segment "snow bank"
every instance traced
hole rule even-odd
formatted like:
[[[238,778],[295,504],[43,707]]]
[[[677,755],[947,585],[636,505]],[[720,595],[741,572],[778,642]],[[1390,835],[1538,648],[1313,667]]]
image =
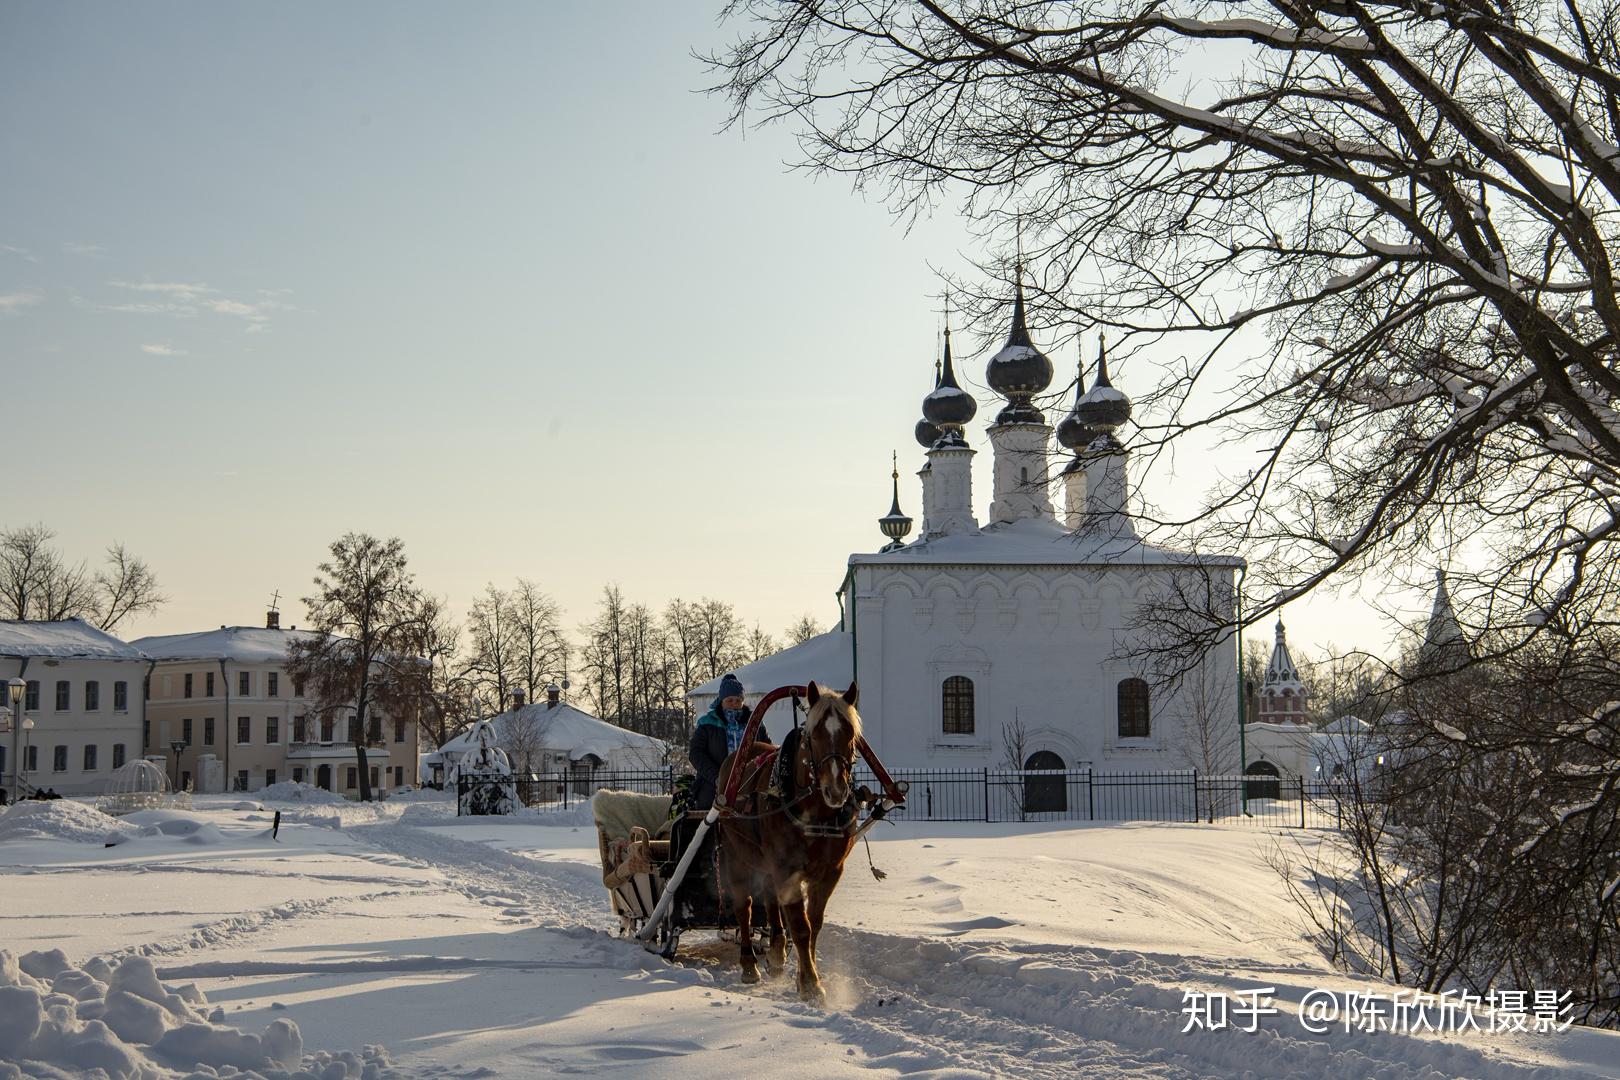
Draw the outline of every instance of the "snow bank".
[[[201,815],[190,811],[155,809],[150,809],[124,815],[123,820],[140,828],[144,835],[162,835],[179,839],[192,844],[201,845],[225,843],[225,836],[217,826]]]
[[[294,781],[281,781],[277,783],[266,786],[256,793],[261,800],[269,801],[327,805],[340,804],[349,801],[341,795],[319,787]]]
[[[398,1075],[380,1046],[357,1052],[305,1054],[298,1026],[286,1018],[276,1019],[257,1035],[217,1023],[224,1010],[207,1011],[207,1001],[194,984],[171,986],[161,982],[148,956],[129,956],[114,966],[97,958],[75,969],[60,950],[17,955],[0,949],[0,1080],[92,1074],[96,1070],[115,1080],[170,1080],[177,1077],[230,1075],[247,1080],[373,1080]]]
[[[85,804],[69,799],[46,801],[22,801],[0,811],[0,842],[16,840],[65,840],[73,842],[99,844],[118,843],[140,834],[140,828],[130,828],[122,821]]]

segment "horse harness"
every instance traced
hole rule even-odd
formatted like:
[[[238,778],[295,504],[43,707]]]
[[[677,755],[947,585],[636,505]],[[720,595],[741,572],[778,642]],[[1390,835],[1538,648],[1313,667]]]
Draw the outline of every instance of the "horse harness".
[[[803,740],[804,729],[796,726],[788,732],[780,747],[751,761],[742,781],[744,788],[751,786],[763,768],[770,768],[772,772],[769,785],[763,795],[773,798],[779,804],[774,808],[746,815],[732,809],[731,815],[753,822],[756,842],[764,842],[758,821],[780,811],[806,836],[821,838],[845,837],[854,829],[860,806],[853,791],[830,821],[809,819],[797,808],[817,793],[814,783],[800,790],[795,779],[795,765],[803,752],[809,751]],[[845,764],[833,751],[818,762],[806,758],[812,780],[818,765],[830,758],[847,773],[852,771],[852,764]]]

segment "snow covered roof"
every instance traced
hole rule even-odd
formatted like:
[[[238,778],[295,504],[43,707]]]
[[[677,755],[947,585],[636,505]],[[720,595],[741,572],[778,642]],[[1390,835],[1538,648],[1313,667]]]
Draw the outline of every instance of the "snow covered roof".
[[[780,686],[804,685],[813,680],[823,685],[843,689],[853,680],[851,635],[835,629],[812,637],[801,643],[737,668],[733,672],[742,683],[747,695],[756,697]],[[706,708],[718,692],[720,681],[718,677],[696,686],[686,695]]]
[[[1318,731],[1319,734],[1361,734],[1370,730],[1370,725],[1365,721],[1352,715],[1346,715],[1323,725]]]
[[[157,660],[227,660],[245,663],[277,663],[286,661],[288,641],[316,637],[318,632],[250,626],[227,626],[214,630],[184,634],[153,636],[137,639],[133,644],[148,656]]]
[[[1148,544],[1131,534],[1100,529],[1092,532],[1073,532],[1049,518],[1027,518],[1012,522],[987,525],[974,532],[960,532],[919,540],[888,552],[851,554],[850,566],[893,564],[950,565],[955,564],[1093,566],[1132,565],[1168,565],[1241,566],[1243,560],[1228,556],[1209,556],[1173,551]]]
[[[140,660],[145,658],[139,649],[78,618],[60,621],[0,620],[0,655],[12,657],[98,658]]]
[[[566,703],[557,704],[535,703],[487,718],[495,730],[497,739],[505,740],[509,726],[515,723],[533,725],[534,741],[540,749],[567,752],[572,761],[592,754],[605,761],[611,751],[627,749],[662,755],[665,746],[660,740],[619,727]],[[437,752],[442,756],[462,754],[477,749],[476,725],[441,745]]]

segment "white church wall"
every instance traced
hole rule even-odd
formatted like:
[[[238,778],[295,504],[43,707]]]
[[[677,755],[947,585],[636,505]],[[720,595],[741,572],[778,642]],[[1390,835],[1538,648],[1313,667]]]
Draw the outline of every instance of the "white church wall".
[[[1164,571],[1136,568],[1099,570],[1068,567],[857,566],[846,622],[856,635],[862,711],[869,739],[884,761],[896,767],[977,768],[1006,766],[1003,729],[1016,719],[1023,726],[1025,756],[1044,750],[1057,754],[1068,768],[1090,768],[1099,772],[1158,771],[1189,768],[1185,750],[1186,692],[1151,697],[1149,736],[1123,739],[1118,733],[1118,684],[1138,674],[1114,653],[1129,654],[1126,625]],[[942,685],[955,674],[973,683],[974,729],[970,735],[944,731]],[[1217,681],[1236,687],[1236,645],[1218,650],[1208,661]],[[1217,704],[1236,731],[1236,693],[1229,702]]]

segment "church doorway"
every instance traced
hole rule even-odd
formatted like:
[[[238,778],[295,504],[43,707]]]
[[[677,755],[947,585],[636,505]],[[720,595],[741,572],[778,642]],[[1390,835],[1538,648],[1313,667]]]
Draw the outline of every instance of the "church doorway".
[[[1056,774],[1035,776],[1027,775],[1023,778],[1024,791],[1023,796],[1025,813],[1066,812],[1068,808],[1066,778],[1061,772],[1066,768],[1061,756],[1051,751],[1038,751],[1030,756],[1023,766],[1026,771],[1054,770]]]
[[[1276,766],[1268,761],[1261,760],[1253,763],[1246,768],[1245,772],[1248,776],[1260,778],[1245,780],[1245,798],[1250,799],[1280,799],[1280,773]]]
[[[332,786],[332,774],[330,765],[325,764],[318,766],[316,772],[316,786],[322,789],[331,790]]]

